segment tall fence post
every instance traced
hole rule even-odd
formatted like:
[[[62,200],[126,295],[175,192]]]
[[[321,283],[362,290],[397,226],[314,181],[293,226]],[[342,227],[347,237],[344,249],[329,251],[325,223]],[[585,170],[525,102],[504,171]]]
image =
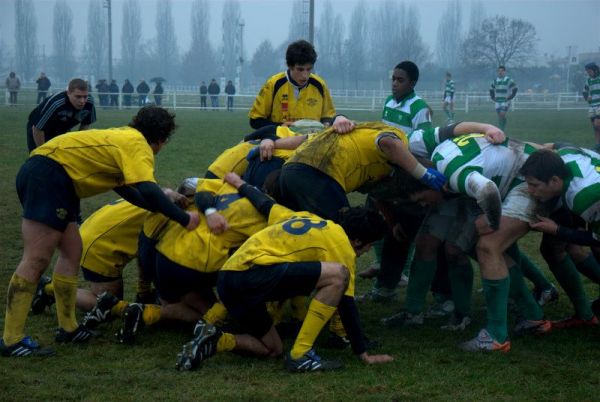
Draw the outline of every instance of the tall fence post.
[[[177,91],[172,91],[173,105],[173,109],[176,110],[177,106]]]
[[[469,96],[468,93],[465,97],[465,113],[469,113]]]

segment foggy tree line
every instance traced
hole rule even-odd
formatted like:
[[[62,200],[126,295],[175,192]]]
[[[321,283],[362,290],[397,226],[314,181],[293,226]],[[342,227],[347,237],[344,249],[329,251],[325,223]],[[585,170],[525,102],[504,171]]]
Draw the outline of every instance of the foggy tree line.
[[[459,0],[448,2],[438,26],[432,26],[426,16],[420,16],[416,5],[389,0],[372,4],[364,0],[357,3],[351,11],[350,21],[346,24],[340,11],[335,9],[330,1],[326,0],[322,4],[315,30],[315,44],[319,57],[316,67],[317,73],[325,77],[333,88],[377,88],[396,63],[402,60],[412,60],[424,69],[440,75],[450,70],[465,80],[476,72],[487,71],[487,77],[500,63],[512,67],[530,65],[537,41],[535,26],[526,21],[499,16],[486,17],[483,1],[472,2],[468,27],[462,30],[466,17]],[[128,77],[133,83],[142,78],[159,76],[174,84],[196,84],[215,78],[233,79],[240,65],[243,83],[260,85],[266,77],[284,68],[285,49],[290,41],[306,38],[305,11],[301,0],[293,1],[288,36],[263,41],[248,60],[239,45],[241,23],[240,0],[223,1],[222,21],[218,22],[211,17],[208,0],[193,0],[189,14],[191,43],[188,49],[181,49],[178,45],[172,13],[172,0],[164,0],[156,3],[155,38],[142,39],[141,0],[125,0],[120,10],[113,9],[113,13],[119,12],[123,15],[120,40],[121,53],[114,55],[114,77],[121,80]],[[87,28],[82,49],[76,49],[73,33],[73,13],[66,0],[55,0],[53,15],[53,54],[49,56],[47,72],[64,82],[74,75],[93,76],[97,79],[107,78],[107,62],[108,42],[106,11],[101,0],[90,0],[87,14]],[[33,0],[15,0],[15,69],[28,81],[41,71]],[[422,40],[421,29],[437,30],[436,48],[432,49]],[[223,39],[217,48],[209,42],[209,31],[221,29]],[[0,41],[0,64],[6,59],[5,45]]]

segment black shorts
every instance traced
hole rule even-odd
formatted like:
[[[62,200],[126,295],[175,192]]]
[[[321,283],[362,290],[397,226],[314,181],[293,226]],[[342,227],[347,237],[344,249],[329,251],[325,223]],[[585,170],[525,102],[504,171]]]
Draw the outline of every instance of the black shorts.
[[[138,238],[138,245],[137,254],[138,266],[141,271],[143,278],[147,281],[153,281],[156,275],[156,251],[155,247],[158,241],[147,237],[142,230]]]
[[[280,177],[281,194],[283,199],[282,204],[291,209],[298,211],[307,211],[318,215],[323,218],[338,221],[339,209],[350,206],[345,191],[338,182],[326,174],[308,165],[301,163],[290,163],[283,166]]]
[[[83,267],[81,267],[84,279],[89,282],[96,283],[103,283],[116,281],[122,279],[122,277],[108,277],[92,271],[82,266]]]
[[[315,288],[321,274],[321,262],[298,262],[296,263],[285,263],[267,266],[255,265],[245,271],[220,271],[217,286],[219,296],[231,316],[238,320],[246,332],[256,337],[260,338],[266,334],[272,325],[272,320],[267,311],[265,303],[269,301],[281,301],[295,296],[310,295]]]
[[[34,155],[28,159],[21,167],[16,178],[16,187],[18,196],[23,208],[23,217],[46,225],[56,230],[64,232],[69,223],[78,221],[80,213],[80,201],[76,193],[71,179],[61,165],[53,160],[44,156]]]
[[[217,272],[211,273],[203,273],[180,265],[170,260],[156,250],[156,277],[154,282],[160,298],[172,303],[180,301],[185,294],[193,292],[198,293],[213,302],[215,298],[212,289],[216,285]]]

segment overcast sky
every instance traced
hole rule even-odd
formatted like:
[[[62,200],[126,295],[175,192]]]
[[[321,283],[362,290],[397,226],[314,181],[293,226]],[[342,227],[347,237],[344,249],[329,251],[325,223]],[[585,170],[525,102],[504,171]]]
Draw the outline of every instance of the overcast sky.
[[[566,55],[566,46],[575,45],[579,52],[600,51],[600,0],[483,0],[486,16],[499,14],[529,21],[535,25],[539,38],[538,55],[551,54],[559,57]],[[276,46],[287,38],[293,0],[240,0],[245,27],[244,44],[247,57],[251,57],[260,42],[268,38]],[[422,37],[434,53],[438,23],[449,0],[417,0],[406,4],[415,4],[419,12]],[[52,16],[55,0],[33,0],[37,16],[40,53],[45,46],[46,56],[52,53]],[[179,49],[182,53],[189,48],[191,0],[173,0],[173,12]],[[14,45],[14,0],[0,0],[0,40],[11,50]],[[74,33],[77,43],[77,53],[81,52],[86,32],[88,0],[67,0],[74,13]],[[143,30],[143,40],[155,37],[156,0],[140,0],[142,10]],[[216,48],[221,44],[221,16],[223,0],[210,0],[211,32],[211,41]],[[120,34],[122,22],[122,0],[112,0],[113,20],[113,44],[115,57],[120,57]],[[331,0],[335,10],[343,15],[347,25],[356,0]],[[464,28],[468,27],[470,0],[461,0],[465,21]],[[315,24],[319,24],[323,0],[315,0],[316,15]],[[366,0],[367,8],[374,8],[382,0]]]

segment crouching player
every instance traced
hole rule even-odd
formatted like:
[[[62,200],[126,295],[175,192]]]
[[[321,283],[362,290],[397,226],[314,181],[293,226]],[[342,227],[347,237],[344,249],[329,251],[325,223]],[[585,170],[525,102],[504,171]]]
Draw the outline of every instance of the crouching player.
[[[255,205],[257,209],[269,217],[268,226],[248,239],[227,261],[219,273],[218,292],[230,315],[239,321],[246,332],[258,340],[263,346],[262,356],[279,356],[283,351],[282,342],[266,309],[265,302],[315,293],[300,331],[291,350],[286,356],[285,367],[292,372],[316,371],[340,368],[340,363],[321,359],[314,351],[313,345],[321,330],[337,310],[347,331],[354,352],[366,363],[381,363],[391,361],[392,357],[388,355],[369,355],[366,350],[354,297],[355,258],[368,250],[373,242],[381,237],[385,230],[383,219],[375,212],[359,208],[352,208],[340,214],[339,225],[307,212],[294,212],[277,204],[255,188],[246,184],[238,176],[231,174],[225,178]],[[177,360],[177,368],[184,370],[195,368],[203,361],[222,349],[222,340],[232,336],[201,320],[197,323],[192,340],[185,345]]]

